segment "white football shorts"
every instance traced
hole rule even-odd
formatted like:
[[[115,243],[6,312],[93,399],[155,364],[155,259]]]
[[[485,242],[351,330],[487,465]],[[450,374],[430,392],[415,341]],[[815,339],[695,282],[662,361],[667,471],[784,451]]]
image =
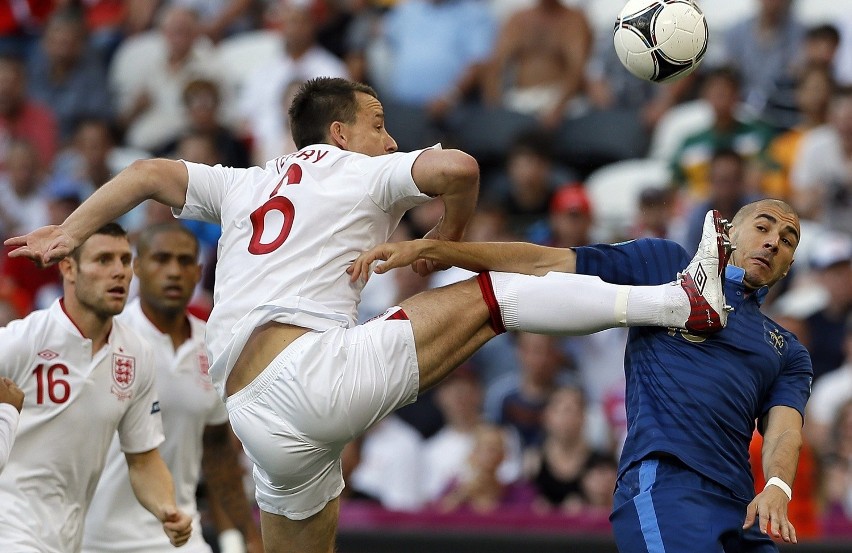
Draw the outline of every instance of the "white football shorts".
[[[419,373],[411,321],[396,318],[400,310],[392,308],[382,316],[350,329],[336,328],[321,332],[307,332],[287,346],[252,383],[226,400],[232,426],[254,464],[253,474],[258,505],[262,510],[296,520],[303,520],[318,512],[344,489],[340,455],[346,444],[391,412],[416,400],[419,387]]]

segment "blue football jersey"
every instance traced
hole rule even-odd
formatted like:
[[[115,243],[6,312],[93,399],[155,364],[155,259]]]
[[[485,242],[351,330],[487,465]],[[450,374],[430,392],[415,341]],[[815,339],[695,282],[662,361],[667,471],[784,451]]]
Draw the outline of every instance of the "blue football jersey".
[[[744,270],[728,265],[726,272],[725,291],[727,303],[734,307],[724,331],[708,336],[692,335],[684,331],[653,327],[637,327],[630,330],[625,359],[628,434],[621,457],[619,472],[654,452],[673,454],[692,469],[727,488],[747,502],[754,498],[754,485],[749,462],[748,447],[755,427],[773,406],[789,406],[804,414],[813,375],[809,354],[796,338],[761,312],[760,305],[767,292],[766,288],[750,292],[743,285]],[[578,273],[596,275],[605,281],[618,284],[655,285],[671,282],[691,261],[685,250],[674,242],[658,239],[641,239],[614,245],[600,245],[576,248]]]

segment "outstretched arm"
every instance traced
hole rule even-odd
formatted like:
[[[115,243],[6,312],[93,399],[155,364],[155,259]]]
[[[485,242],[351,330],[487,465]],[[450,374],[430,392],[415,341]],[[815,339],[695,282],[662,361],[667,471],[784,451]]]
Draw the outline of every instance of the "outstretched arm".
[[[39,263],[49,264],[58,261],[67,255],[100,227],[126,213],[147,199],[153,199],[169,206],[179,208],[184,206],[188,184],[188,171],[182,162],[162,159],[136,161],[100,188],[70,215],[61,225],[42,227],[26,235],[7,239],[5,245],[17,247],[9,253],[10,257],[27,257]]]
[[[141,505],[155,516],[162,524],[164,530],[173,546],[178,547],[186,543],[191,535],[192,527],[192,518],[176,508],[172,476],[156,449],[141,453],[126,453],[125,455],[129,471],[130,482],[135,496]]]
[[[762,451],[762,459],[764,475],[768,483],[772,477],[780,479],[781,483],[792,488],[802,444],[802,415],[794,408],[783,406],[777,406],[770,409],[766,417],[766,426]],[[789,499],[785,491],[777,485],[768,484],[749,505],[743,528],[751,527],[758,517],[760,531],[766,534],[770,521],[773,535],[781,538],[786,542],[797,543],[795,529],[789,520],[787,511]]]
[[[348,271],[352,281],[369,278],[370,266],[376,259],[385,261],[374,268],[375,272],[380,274],[394,268],[410,265],[420,259],[427,260],[440,265],[456,266],[476,272],[490,270],[541,276],[549,272],[564,272],[573,273],[576,269],[576,254],[570,249],[549,247],[520,242],[450,242],[422,239],[418,240],[383,244],[359,256]]]

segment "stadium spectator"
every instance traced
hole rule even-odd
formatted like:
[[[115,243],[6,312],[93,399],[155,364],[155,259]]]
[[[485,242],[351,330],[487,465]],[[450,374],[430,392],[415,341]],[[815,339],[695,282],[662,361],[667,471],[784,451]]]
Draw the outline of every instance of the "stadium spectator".
[[[483,390],[481,382],[472,365],[468,364],[458,368],[444,381],[436,387],[434,399],[446,423],[437,432],[423,443],[423,490],[427,501],[436,501],[450,486],[452,482],[462,477],[466,462],[474,447],[476,430],[483,421]],[[498,468],[498,479],[505,484],[513,482],[521,476],[521,450],[516,434],[507,434],[507,450],[505,458]]]
[[[56,120],[50,108],[29,98],[26,91],[27,87],[26,71],[23,62],[17,58],[0,56],[0,171],[4,171],[10,142],[14,140],[24,140],[32,144],[37,150],[40,164],[45,168],[51,164],[57,149],[59,140]]]
[[[477,0],[408,0],[393,5],[386,15],[383,24],[383,34],[392,55],[389,61],[387,90],[382,90],[388,101],[423,108],[434,119],[441,119],[466,98],[479,92],[483,67],[491,54],[497,29],[497,25],[486,4]]]
[[[14,140],[9,144],[5,172],[0,173],[0,236],[8,237],[17,233],[16,229],[35,228],[44,224],[48,218],[48,210],[43,188],[45,176],[40,165],[37,152],[31,143],[20,140]]]
[[[591,233],[594,221],[594,215],[591,201],[582,183],[566,183],[559,187],[552,196],[548,210],[546,236],[543,240],[532,240],[532,241],[556,247],[578,247],[591,243]]]
[[[741,119],[737,112],[741,97],[741,79],[738,72],[730,67],[721,67],[707,73],[701,86],[701,97],[709,103],[713,111],[713,122],[710,126],[686,137],[679,147],[671,161],[671,166],[674,184],[681,189],[687,205],[709,198],[709,173],[710,161],[714,152],[723,148],[732,149],[750,163],[764,148],[770,138],[770,131],[760,124]]]
[[[650,187],[639,192],[637,218],[636,223],[628,237],[633,239],[646,237],[671,238],[671,230],[675,207],[675,194],[672,189],[661,187]]]
[[[517,370],[497,379],[486,391],[484,409],[486,420],[492,423],[513,428],[518,432],[523,448],[540,444],[543,437],[543,431],[541,423],[543,410],[552,393],[562,384],[568,382],[572,376],[565,370],[565,364],[557,337],[520,332],[516,334]]]
[[[586,403],[584,391],[579,386],[561,386],[550,395],[542,414],[543,439],[541,444],[525,450],[524,473],[527,481],[531,483],[536,493],[534,509],[545,512],[556,510],[573,514],[581,511],[593,501],[599,502],[599,497],[587,497],[583,487],[583,480],[589,467],[595,463],[597,457],[610,455],[596,450],[586,439]],[[610,496],[615,484],[614,476],[609,486]],[[613,458],[613,474],[615,462]]]
[[[506,155],[505,168],[489,177],[483,186],[482,203],[500,210],[505,214],[508,231],[518,236],[533,238],[529,232],[541,233],[543,229],[536,229],[537,224],[547,219],[554,193],[560,184],[573,177],[573,173],[559,166],[555,158],[552,145],[552,137],[547,133],[537,130],[519,133],[513,141]]]
[[[819,455],[824,456],[829,454],[834,446],[831,430],[842,405],[852,399],[852,314],[846,324],[847,326],[843,343],[845,356],[843,364],[836,368],[824,374],[822,378],[813,385],[813,392],[808,407],[805,429],[807,437],[817,451]]]
[[[79,10],[72,8],[63,8],[52,13],[39,44],[29,59],[28,70],[28,90],[32,99],[50,107],[57,119],[61,140],[67,140],[71,136],[79,120],[88,117],[98,117],[109,119],[113,116],[111,96],[104,67],[98,55],[88,47],[85,23]]]
[[[810,352],[814,373],[814,381],[818,381],[824,375],[840,366],[844,360],[844,350],[843,343],[849,316],[852,311],[852,237],[842,233],[826,233],[814,247],[810,257],[810,264],[813,271],[814,285],[822,289],[825,295],[821,308],[806,318],[805,322],[810,338]]]
[[[828,452],[824,460],[824,471],[822,486],[824,505],[822,515],[823,537],[830,539],[837,534],[848,536],[852,526],[852,400],[848,400],[839,406],[832,422],[827,446]]]
[[[793,190],[790,173],[800,151],[803,139],[808,132],[818,128],[827,123],[829,107],[835,85],[830,68],[820,65],[806,67],[801,73],[796,83],[795,98],[798,120],[792,128],[774,137],[767,146],[760,158],[762,174],[761,179],[761,190],[768,196],[794,202]]]
[[[794,204],[801,213],[803,218],[822,223],[833,229],[852,233],[852,152],[852,87],[847,86],[836,89],[829,103],[829,124],[812,130],[803,139],[791,171]]]
[[[116,104],[120,125],[125,131],[125,143],[135,148],[151,151],[176,138],[187,127],[187,113],[184,107],[183,92],[189,82],[202,78],[215,80],[221,72],[216,62],[215,52],[208,40],[201,35],[198,17],[193,11],[180,7],[166,7],[160,16],[157,32],[154,36],[125,41],[117,51],[110,69],[110,82],[114,88]]]
[[[220,111],[221,99],[220,87],[215,81],[204,79],[199,79],[188,82],[183,90],[182,101],[187,117],[187,126],[183,133],[201,134],[209,136],[214,142],[217,161],[227,166],[244,168],[250,166],[250,161],[248,149],[244,141],[238,138],[233,131],[222,123]],[[175,139],[159,147],[154,153],[161,157],[170,155],[176,150],[179,139]]]
[[[59,153],[53,167],[53,178],[74,182],[79,186],[78,191],[82,199],[87,197],[129,163],[139,157],[148,156],[147,152],[128,149],[116,142],[112,126],[108,121],[100,119],[84,119],[78,123],[68,146]]]
[[[480,423],[474,432],[474,443],[461,475],[453,481],[435,503],[435,508],[442,512],[465,512],[483,514],[515,510],[529,510],[534,495],[531,486],[522,481],[506,484],[500,479],[499,468],[506,457],[508,439],[506,430],[498,426],[486,423]]]
[[[796,18],[791,8],[793,0],[759,0],[758,13],[748,19],[737,22],[724,35],[725,63],[735,68],[742,77],[742,99],[755,118],[765,112],[768,98],[773,92],[776,78],[790,71],[801,51],[805,34],[805,28]]]
[[[14,2],[0,2],[0,55],[7,55],[27,57],[36,42],[42,30],[45,21],[54,7],[53,2],[41,0],[23,0]]]
[[[109,121],[97,118],[86,118],[78,122],[69,145],[57,155],[53,168],[52,180],[61,183],[65,187],[75,187],[81,200],[86,198],[121,170],[137,159],[150,157],[148,152],[127,147],[116,141],[113,128]],[[120,219],[120,223],[127,229],[135,230],[141,227],[144,211],[140,209],[133,211]]]
[[[556,0],[537,0],[533,6],[518,10],[503,23],[490,61],[484,74],[484,98],[486,103],[519,112],[536,115],[545,129],[555,129],[569,116],[583,113],[584,79],[593,41],[591,27],[583,9],[566,5]]]
[[[779,130],[786,130],[799,125],[811,123],[808,119],[814,115],[812,107],[810,113],[802,113],[811,106],[803,105],[798,92],[800,83],[811,69],[821,69],[828,72],[829,83],[833,81],[834,58],[840,39],[838,29],[829,23],[808,28],[804,36],[801,52],[787,70],[775,76],[775,80],[769,94],[762,116],[763,120]],[[823,111],[822,115],[824,123],[825,111]]]

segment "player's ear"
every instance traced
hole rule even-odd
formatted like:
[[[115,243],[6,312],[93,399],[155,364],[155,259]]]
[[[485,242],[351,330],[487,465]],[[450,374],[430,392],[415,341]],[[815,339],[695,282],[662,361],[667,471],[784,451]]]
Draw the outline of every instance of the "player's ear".
[[[331,139],[331,143],[346,151],[348,131],[342,123],[338,121],[331,122],[329,129],[329,134]]]
[[[58,263],[58,268],[61,274],[64,281],[69,281],[73,282],[73,276],[74,270],[76,266],[76,262],[70,255],[61,259]]]
[[[785,277],[786,277],[789,271],[792,267],[793,263],[795,262],[795,258],[791,259],[790,265],[786,271],[785,270],[782,276]]]

